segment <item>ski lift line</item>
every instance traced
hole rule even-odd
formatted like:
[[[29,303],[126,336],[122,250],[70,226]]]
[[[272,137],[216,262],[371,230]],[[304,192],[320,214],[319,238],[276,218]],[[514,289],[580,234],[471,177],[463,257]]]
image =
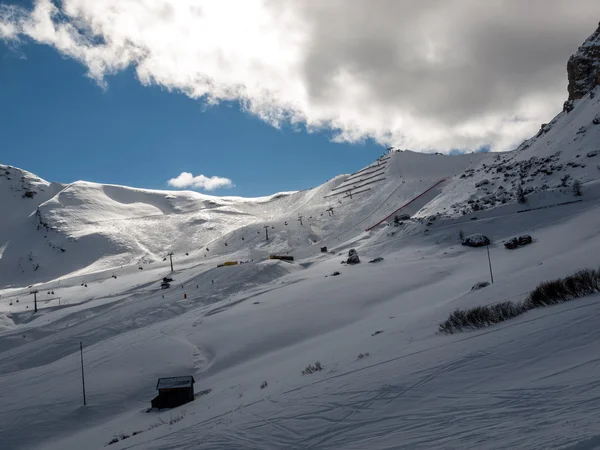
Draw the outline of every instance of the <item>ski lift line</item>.
[[[378,167],[372,168],[370,170],[354,175],[349,175],[344,182],[349,182],[357,179],[358,178],[366,176],[372,174],[376,172],[385,170],[387,165],[383,164]]]
[[[400,187],[405,183],[403,179],[402,182],[383,200],[381,204],[380,204],[370,213],[364,218],[345,230],[334,236],[332,238],[336,239],[340,236],[344,234],[367,220],[378,210],[394,195],[395,195],[400,188]]]
[[[383,165],[371,171],[367,172],[354,176],[350,176],[340,184],[351,182],[359,178],[367,176],[373,174],[377,172],[380,172],[385,170],[385,165]],[[339,187],[337,187],[333,189],[339,189]]]
[[[331,194],[322,197],[325,198],[329,198],[337,195],[344,194],[349,192],[354,191],[374,183],[385,180],[386,178],[384,177],[382,178],[376,179],[350,189],[344,190],[346,191],[341,191]]]
[[[375,171],[378,173],[372,172],[373,175],[369,174],[370,176],[356,180],[350,180],[352,181],[347,180],[339,186],[331,190],[332,192],[337,190],[346,188],[350,187],[351,183],[358,183],[356,184],[362,183],[369,180],[381,175],[383,171]]]
[[[358,194],[366,192],[371,190],[371,188],[368,188],[363,190],[352,192],[352,197]],[[351,198],[350,195],[347,195],[343,197],[346,198]]]
[[[374,167],[378,167],[378,165],[372,164],[362,169],[351,174],[350,176],[353,176],[361,173]],[[385,164],[390,158],[391,157],[387,157],[378,160],[380,164],[383,163]]]
[[[358,177],[363,176],[370,172],[385,169],[387,166],[387,162],[386,164],[385,162],[378,165],[368,167],[357,173],[348,175],[348,179],[354,178]]]
[[[385,177],[385,173],[379,172],[372,176],[357,180],[354,180],[353,182],[339,186],[339,187],[331,190],[329,195],[334,195],[340,192],[340,190],[349,189],[358,189],[361,185],[378,177]]]
[[[402,209],[411,204],[418,199],[435,188],[436,187],[447,180],[446,178],[440,180],[430,187],[409,201],[375,224],[368,228],[364,230],[368,232],[382,223],[387,220],[391,217],[396,214]]]

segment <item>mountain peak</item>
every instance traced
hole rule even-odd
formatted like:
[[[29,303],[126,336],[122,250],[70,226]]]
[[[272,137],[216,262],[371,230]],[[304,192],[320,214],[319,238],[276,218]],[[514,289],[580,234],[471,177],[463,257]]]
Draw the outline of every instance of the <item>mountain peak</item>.
[[[569,100],[573,100],[580,99],[600,84],[600,22],[597,30],[579,47],[576,53],[571,56],[567,64],[567,68],[569,84],[568,83]]]

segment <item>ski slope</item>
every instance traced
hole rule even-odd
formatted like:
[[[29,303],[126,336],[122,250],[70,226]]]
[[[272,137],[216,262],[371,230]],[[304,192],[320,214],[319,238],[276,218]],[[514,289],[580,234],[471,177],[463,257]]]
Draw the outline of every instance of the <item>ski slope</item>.
[[[354,267],[340,266],[341,257],[331,257],[305,267],[299,262],[266,261],[229,267],[192,268],[177,271],[174,278],[185,286],[162,291],[154,281],[164,274],[158,268],[130,273],[115,280],[88,281],[88,289],[98,297],[77,304],[82,288],[76,283],[61,286],[67,307],[45,307],[37,317],[21,312],[17,329],[2,334],[2,385],[8,393],[2,415],[2,436],[11,448],[102,448],[116,434],[145,430],[109,448],[560,448],[593,437],[598,418],[596,402],[600,393],[596,381],[599,309],[597,296],[534,312],[499,326],[454,336],[436,335],[437,323],[456,307],[488,303],[525,294],[539,282],[579,268],[597,265],[600,223],[597,199],[533,213],[510,215],[434,224],[425,238],[421,233],[389,237],[383,229],[379,235],[357,247],[364,262]],[[157,377],[188,373],[196,377],[198,390],[211,389],[211,393],[173,411],[146,413]],[[485,250],[468,249],[457,244],[458,230],[488,232],[496,242],[491,249],[496,283],[485,290],[470,292],[471,285],[488,277]],[[499,241],[524,231],[534,234],[536,243],[517,252],[505,251]],[[81,407],[78,341],[84,341],[88,406]],[[317,359],[324,365],[324,371],[304,376],[299,372]],[[365,262],[376,255],[386,258],[379,265]],[[120,291],[119,283],[136,285],[131,291]],[[367,352],[370,356],[357,360],[357,354]],[[259,386],[265,379],[269,385],[262,391]],[[343,274],[327,278],[335,269]],[[169,419],[184,416],[171,426]]]
[[[179,258],[202,261],[226,255],[244,259],[262,258],[276,252],[294,252],[303,257],[317,254],[321,245],[333,246],[363,231],[367,223],[386,215],[399,204],[407,201],[441,178],[455,176],[486,155],[466,155],[451,157],[404,152],[391,155],[379,166],[377,161],[363,173],[375,170],[382,175],[362,183],[363,175],[343,175],[311,190],[278,194],[261,198],[219,198],[193,192],[155,191],[85,182],[77,182],[55,189],[51,198],[23,198],[10,190],[14,186],[7,179],[0,179],[0,191],[23,209],[10,233],[3,234],[2,245],[5,257],[0,258],[0,286],[48,281],[59,277],[88,274],[128,266],[162,263],[167,253],[174,252]],[[271,234],[271,240],[265,241],[265,225]],[[333,215],[326,211],[333,207]]]

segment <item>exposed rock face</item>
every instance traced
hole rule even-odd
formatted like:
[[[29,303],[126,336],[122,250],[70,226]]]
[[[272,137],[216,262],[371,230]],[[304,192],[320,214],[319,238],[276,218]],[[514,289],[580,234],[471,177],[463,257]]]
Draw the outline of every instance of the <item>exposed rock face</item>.
[[[598,85],[600,85],[600,23],[598,28],[583,44],[574,55],[571,56],[567,64],[567,68],[569,84],[568,83],[569,100],[579,99],[586,95]]]

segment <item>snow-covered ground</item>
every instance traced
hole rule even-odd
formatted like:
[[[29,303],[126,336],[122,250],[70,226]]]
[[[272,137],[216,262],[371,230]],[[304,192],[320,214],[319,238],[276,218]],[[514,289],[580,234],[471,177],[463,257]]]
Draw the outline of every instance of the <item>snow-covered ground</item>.
[[[522,298],[540,282],[600,264],[600,154],[600,126],[590,122],[600,109],[600,96],[578,100],[570,114],[562,113],[539,135],[511,153],[450,156],[397,152],[380,159],[356,174],[339,176],[315,189],[256,199],[218,198],[191,192],[152,191],[79,182],[67,186],[47,182],[19,169],[0,166],[3,215],[0,221],[0,440],[2,448],[81,449],[103,448],[113,439],[110,449],[244,449],[535,448],[600,449],[600,340],[598,295],[531,312],[490,328],[448,336],[437,334],[437,326],[453,309]],[[194,402],[169,411],[147,411],[159,376],[194,375],[198,396]],[[459,234],[489,235],[494,284],[472,292],[472,285],[489,279],[487,251],[460,246]],[[526,233],[533,236],[533,245],[506,251],[502,241]],[[83,344],[88,406],[82,406],[79,342]],[[399,213],[413,216],[394,227],[390,221],[366,231],[406,203]],[[340,264],[354,247],[363,262],[353,266]],[[319,360],[324,370],[303,376],[302,369]],[[574,179],[581,180],[583,196],[575,198],[570,187]],[[273,253],[294,255],[295,261],[269,260]],[[169,289],[160,289],[161,278],[170,274],[175,278]],[[524,190],[527,204],[516,203],[518,186]],[[32,289],[38,290],[38,312],[34,314]],[[171,274],[167,253],[172,251],[175,271]],[[227,260],[244,264],[217,267]]]

